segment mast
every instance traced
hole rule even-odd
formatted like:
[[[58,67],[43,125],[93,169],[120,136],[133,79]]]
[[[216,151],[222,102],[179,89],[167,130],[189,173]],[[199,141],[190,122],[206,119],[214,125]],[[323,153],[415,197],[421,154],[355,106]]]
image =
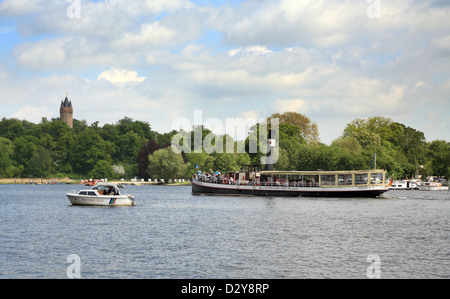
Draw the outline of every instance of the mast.
[[[375,151],[374,157],[371,164],[370,169],[371,170],[372,170],[372,166],[374,166],[375,171],[377,169],[376,162],[376,153]]]

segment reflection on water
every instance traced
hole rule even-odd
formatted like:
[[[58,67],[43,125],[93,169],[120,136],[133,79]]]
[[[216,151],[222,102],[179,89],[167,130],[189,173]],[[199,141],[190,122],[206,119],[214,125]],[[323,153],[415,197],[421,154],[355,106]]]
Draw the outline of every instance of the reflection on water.
[[[450,192],[391,191],[377,199],[334,199],[191,196],[190,187],[130,186],[127,191],[136,197],[136,207],[111,208],[81,207],[71,206],[65,195],[65,191],[74,190],[74,186],[7,186],[0,186],[0,278],[67,278],[68,256],[75,254],[81,258],[81,278],[256,278],[367,278],[368,255],[378,255],[381,259],[381,278],[450,278],[450,238]]]

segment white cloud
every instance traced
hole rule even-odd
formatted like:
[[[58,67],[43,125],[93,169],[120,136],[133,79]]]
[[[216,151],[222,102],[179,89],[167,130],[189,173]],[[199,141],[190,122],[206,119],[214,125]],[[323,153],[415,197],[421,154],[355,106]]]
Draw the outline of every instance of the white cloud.
[[[228,51],[228,53],[230,56],[234,56],[239,54],[258,55],[269,54],[273,52],[264,46],[262,46],[256,45],[258,46],[254,46],[242,48],[242,47],[234,49]]]
[[[103,79],[113,83],[131,83],[129,82],[141,83],[147,78],[145,77],[139,77],[137,72],[135,71],[122,70],[114,68],[111,69],[103,72],[98,76],[97,80],[99,80]]]
[[[161,25],[159,21],[148,24],[142,24],[140,32],[136,33],[126,33],[122,39],[117,41],[112,45],[121,49],[138,49],[152,47],[162,47],[167,45],[171,43],[175,35],[174,31]]]
[[[305,114],[306,111],[302,110],[302,109],[305,105],[305,101],[300,99],[292,99],[290,100],[279,100],[275,101],[273,109],[280,113],[282,113],[288,111],[297,112]]]
[[[348,123],[357,118],[379,115],[405,120],[414,119],[411,124],[420,130],[423,123],[445,124],[445,113],[435,114],[430,112],[430,102],[437,103],[441,111],[448,111],[448,81],[450,65],[450,6],[436,5],[436,1],[382,1],[382,19],[369,19],[366,13],[368,1],[338,0],[248,0],[218,5],[201,4],[185,0],[82,1],[81,18],[70,20],[65,13],[70,3],[64,0],[27,1],[23,0],[3,0],[0,4],[0,15],[11,17],[13,23],[5,23],[21,35],[11,55],[5,53],[1,61],[8,61],[0,70],[0,101],[3,115],[10,117],[27,105],[48,109],[34,112],[40,114],[57,113],[59,99],[67,90],[72,95],[77,118],[92,121],[112,122],[126,116],[149,121],[157,130],[169,130],[171,121],[175,117],[192,114],[193,109],[203,109],[209,117],[257,116],[266,117],[274,112],[295,111],[306,114],[314,122],[318,123],[322,140],[337,137]],[[106,115],[94,112],[104,107],[106,101],[110,109]],[[436,114],[436,120],[427,117]]]
[[[0,4],[0,15],[13,16],[23,15],[28,14],[34,13],[40,10],[40,3],[44,2],[46,0],[3,0]]]
[[[45,117],[49,119],[53,116],[53,111],[45,107],[39,107],[28,105],[26,105],[12,115],[12,118],[16,118],[22,120],[27,120],[31,122],[38,123],[40,122],[43,117]]]

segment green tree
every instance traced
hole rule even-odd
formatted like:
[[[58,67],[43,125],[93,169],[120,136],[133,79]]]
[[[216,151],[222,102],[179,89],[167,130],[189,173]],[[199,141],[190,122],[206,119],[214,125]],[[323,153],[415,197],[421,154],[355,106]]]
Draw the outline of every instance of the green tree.
[[[431,163],[433,175],[441,176],[445,176],[450,179],[450,144],[445,141],[441,140],[437,140],[429,143],[429,148],[431,156]]]
[[[357,140],[360,145],[364,148],[366,148],[369,146],[376,146],[381,145],[381,138],[373,129],[373,125],[369,127],[369,121],[362,119],[356,119],[347,125],[344,131],[343,138],[351,137]]]
[[[115,152],[115,146],[109,141],[103,140],[99,134],[92,128],[88,128],[77,135],[78,137],[70,151],[70,162],[74,170],[78,173],[84,174],[93,169],[97,162],[101,160],[104,160],[110,164],[113,163],[112,156]]]
[[[116,144],[115,142],[116,151],[113,157],[115,161],[120,162],[131,163],[135,162],[139,151],[145,143],[145,138],[140,136],[132,130],[126,133],[119,135]]]
[[[25,168],[25,172],[32,175],[36,178],[46,178],[50,176],[54,171],[53,164],[53,159],[52,159],[49,151],[43,147],[39,147],[32,155],[27,164]]]
[[[149,173],[153,178],[164,179],[166,183],[171,179],[174,181],[176,179],[184,176],[186,171],[186,166],[183,159],[182,154],[174,153],[170,147],[169,147],[155,151],[152,155],[149,155]]]
[[[339,137],[332,142],[332,146],[336,146],[348,151],[349,153],[356,154],[360,154],[363,150],[363,148],[355,137]]]
[[[56,139],[56,143],[54,155],[54,161],[58,172],[70,174],[74,170],[71,163],[72,159],[71,154],[72,156],[72,150],[78,142],[78,137],[74,130],[67,130],[58,138]],[[63,123],[67,128],[68,128],[67,124]]]
[[[93,169],[89,172],[89,176],[94,179],[110,178],[113,177],[114,173],[113,169],[111,165],[108,161],[103,160],[99,160],[95,165]]]
[[[229,171],[238,171],[241,167],[241,166],[237,164],[236,157],[236,155],[231,153],[221,153],[216,155],[214,163],[214,167],[213,171],[219,171],[222,173],[226,173]]]
[[[124,135],[129,132],[134,132],[140,136],[141,138],[149,140],[155,140],[156,136],[154,132],[152,132],[151,127],[149,123],[140,121],[136,121],[128,117],[126,117],[118,121],[116,125],[120,134],[120,135]]]
[[[159,145],[154,141],[152,140],[147,142],[145,146],[144,146],[139,150],[136,160],[137,158],[137,164],[139,176],[144,179],[147,180],[151,177],[148,171],[149,163],[149,155],[153,154],[156,151],[160,149]]]
[[[273,114],[268,118],[278,118],[280,126],[283,124],[288,124],[298,128],[299,129],[300,137],[304,138],[307,142],[315,144],[320,142],[318,128],[317,124],[312,122],[309,118],[304,115],[300,113],[292,112],[286,112],[282,114],[278,113]]]
[[[0,137],[0,178],[4,178],[7,177],[7,169],[14,165],[13,164],[12,156],[14,151],[14,146],[12,142],[8,139]]]
[[[21,165],[25,167],[30,159],[31,159],[32,155],[36,152],[40,145],[40,140],[34,136],[27,135],[21,136],[16,138],[13,142],[14,146],[14,150],[13,159],[16,165]],[[23,174],[26,176],[29,174]]]
[[[274,164],[274,169],[277,170],[284,171],[289,170],[293,170],[295,169],[291,169],[292,164],[291,164],[288,152],[285,149],[281,148],[280,149],[277,163]]]
[[[403,134],[400,140],[400,148],[407,158],[409,163],[416,164],[420,162],[424,161],[424,154],[426,149],[426,145],[424,133],[415,129],[401,125],[403,129]]]

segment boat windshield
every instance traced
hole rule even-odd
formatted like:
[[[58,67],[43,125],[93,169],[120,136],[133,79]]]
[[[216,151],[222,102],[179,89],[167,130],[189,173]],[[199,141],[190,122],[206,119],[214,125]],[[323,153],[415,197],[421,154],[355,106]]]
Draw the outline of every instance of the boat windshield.
[[[92,188],[98,190],[98,193],[101,195],[120,195],[120,191],[119,190],[116,186],[110,185],[102,185]]]

